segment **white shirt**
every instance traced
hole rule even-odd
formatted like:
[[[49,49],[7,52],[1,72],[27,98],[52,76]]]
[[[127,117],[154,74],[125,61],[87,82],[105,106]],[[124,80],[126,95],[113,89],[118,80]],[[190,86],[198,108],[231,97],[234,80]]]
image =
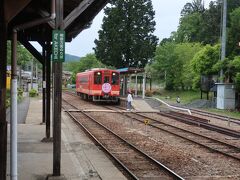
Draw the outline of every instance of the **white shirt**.
[[[127,101],[130,102],[134,101],[133,100],[132,95],[129,93],[127,97]]]

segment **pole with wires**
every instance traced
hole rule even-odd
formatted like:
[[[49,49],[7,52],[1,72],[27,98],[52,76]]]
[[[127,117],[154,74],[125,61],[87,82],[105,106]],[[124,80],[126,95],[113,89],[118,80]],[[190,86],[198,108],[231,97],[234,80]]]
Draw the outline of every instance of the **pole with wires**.
[[[223,5],[222,18],[222,29],[221,44],[221,61],[223,61],[225,59],[226,55],[226,33],[227,17],[227,0],[223,0],[223,4],[222,7]],[[220,74],[220,82],[223,83],[223,69],[221,69]]]

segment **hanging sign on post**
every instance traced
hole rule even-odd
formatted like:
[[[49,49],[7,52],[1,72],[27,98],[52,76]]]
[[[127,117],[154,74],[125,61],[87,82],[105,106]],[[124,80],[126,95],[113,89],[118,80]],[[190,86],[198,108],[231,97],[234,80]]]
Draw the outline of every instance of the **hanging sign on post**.
[[[61,30],[53,30],[52,33],[52,61],[59,62],[64,62],[65,60],[65,31]]]

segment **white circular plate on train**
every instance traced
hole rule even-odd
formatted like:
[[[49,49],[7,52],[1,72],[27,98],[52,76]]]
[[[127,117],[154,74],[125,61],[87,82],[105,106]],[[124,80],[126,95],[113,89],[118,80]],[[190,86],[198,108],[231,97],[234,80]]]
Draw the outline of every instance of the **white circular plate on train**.
[[[102,86],[102,91],[105,93],[109,93],[111,90],[111,85],[108,83],[104,83]]]

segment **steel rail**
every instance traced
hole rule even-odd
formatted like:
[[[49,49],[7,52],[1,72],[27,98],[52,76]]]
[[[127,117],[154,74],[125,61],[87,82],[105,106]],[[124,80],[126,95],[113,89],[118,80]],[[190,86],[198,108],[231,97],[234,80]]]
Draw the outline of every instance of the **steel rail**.
[[[175,179],[179,179],[183,180],[185,178],[183,178],[167,167],[158,161],[142,151],[135,146],[118,135],[101,123],[95,120],[94,118],[87,114],[82,111],[79,111],[83,114],[96,123],[119,139],[124,142],[129,146],[136,150],[136,151],[144,156],[149,160],[150,160],[161,168],[167,172]],[[66,110],[65,110],[70,116],[71,117],[87,132],[104,150],[120,164],[134,179],[138,179],[136,175],[135,175],[122,163],[110,152],[104,147],[102,143],[98,141],[96,137],[90,132],[88,131],[86,127],[75,118],[71,113]],[[77,109],[79,109],[78,108],[66,101],[65,101],[68,105],[69,104]],[[64,99],[62,100],[64,101]]]
[[[240,138],[240,132],[221,127],[210,124],[204,122],[198,121],[193,120],[184,118],[183,117],[179,117],[175,115],[167,113],[157,113],[163,116],[172,118],[176,119],[180,121],[187,122],[187,123],[202,127],[206,129],[214,130],[214,131],[227,135],[238,138]]]
[[[236,146],[220,141],[203,135],[195,133],[191,131],[186,130],[178,127],[176,127],[172,125],[167,124],[146,116],[134,112],[131,114],[134,114],[143,117],[147,119],[149,119],[159,124],[163,124],[165,126],[169,126],[169,127],[177,129],[193,135],[198,136],[202,138],[206,138],[207,139],[228,147],[233,149],[236,152],[240,153],[240,148]],[[218,150],[201,143],[186,137],[168,130],[165,129],[157,126],[153,124],[149,124],[149,126],[162,130],[166,132],[174,135],[184,139],[192,142],[206,148],[216,152],[240,161],[240,157],[237,157],[232,155]],[[122,114],[130,118],[138,121],[144,123],[144,121],[131,116],[131,115],[123,113],[125,114]],[[112,108],[108,107],[106,108],[110,109]]]
[[[207,115],[209,117],[216,118],[223,121],[229,121],[229,119],[231,123],[236,123],[234,124],[240,125],[240,119],[232,117],[222,115],[209,112],[196,109],[191,109],[192,112],[200,115]]]
[[[201,120],[198,121],[197,119],[199,118],[196,117],[192,117],[188,115],[186,115],[186,118],[182,117],[186,114],[184,114],[180,117],[176,115],[168,113],[158,112],[158,114],[166,117],[173,118],[176,120],[189,124],[199,126],[197,127],[202,127],[206,129],[212,130],[217,132],[223,134],[233,137],[238,138],[240,138],[240,132],[236,131],[226,128],[221,127],[214,125],[208,123],[208,120],[205,121],[207,122],[203,122],[203,118],[200,118]],[[132,112],[135,113],[145,113],[143,112]],[[189,118],[191,119],[186,119]]]
[[[65,109],[65,111],[74,121],[78,125],[89,135],[87,136],[90,136],[95,142],[96,143],[110,156],[125,170],[128,174],[130,176],[134,179],[138,180],[138,177],[134,174],[119,160],[109,151],[108,150],[93,134],[89,131],[88,131],[86,127],[81,124],[69,111]]]

